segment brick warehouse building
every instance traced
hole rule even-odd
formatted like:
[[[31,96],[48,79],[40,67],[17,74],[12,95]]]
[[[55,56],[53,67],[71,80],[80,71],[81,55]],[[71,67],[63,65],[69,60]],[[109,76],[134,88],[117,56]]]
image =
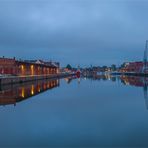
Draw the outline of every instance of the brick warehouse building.
[[[124,63],[124,65],[120,70],[120,72],[134,72],[138,73],[142,72],[144,64],[142,61],[138,61],[136,62],[130,62]],[[148,63],[147,61],[147,65],[148,67]]]
[[[55,63],[51,62],[45,62],[41,60],[16,60],[14,57],[13,59],[9,58],[3,58],[5,57],[1,58],[0,59],[0,74],[9,75],[19,75],[23,76],[26,75],[42,75],[57,74],[59,70],[59,63],[53,62]]]

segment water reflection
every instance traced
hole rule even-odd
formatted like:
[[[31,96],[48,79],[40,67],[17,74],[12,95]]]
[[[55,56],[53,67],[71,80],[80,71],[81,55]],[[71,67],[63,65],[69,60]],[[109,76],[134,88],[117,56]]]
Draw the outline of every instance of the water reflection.
[[[30,82],[22,84],[9,85],[5,85],[0,87],[0,105],[7,105],[12,104],[16,105],[16,103],[27,99],[38,94],[48,90],[59,86],[59,84],[60,84],[58,79],[54,79],[56,80],[41,80],[33,82]]]
[[[71,80],[77,79],[77,76],[73,75],[75,76],[70,76],[63,79],[65,80],[67,84],[69,84],[73,81]]]
[[[148,110],[148,78],[147,77],[143,77],[131,76],[121,76],[120,78],[122,83],[124,83],[126,85],[134,86],[139,87],[143,87],[144,98],[145,100],[146,107]]]
[[[1,119],[0,128],[1,126],[0,139],[0,147],[67,147],[138,147],[147,147],[148,143],[147,139],[148,131],[147,127],[148,123],[148,112],[144,106],[144,100],[141,96],[144,88],[145,95],[147,96],[147,79],[145,78],[118,76],[113,76],[106,75],[102,76],[97,76],[89,79],[81,77],[81,83],[79,79],[72,80],[71,78],[60,80],[60,86],[59,88],[52,91],[45,91],[59,85],[59,81],[58,80],[34,82],[20,85],[2,86],[1,91],[1,105],[12,104],[31,97],[35,96],[34,99],[26,101],[23,103],[17,104],[16,108],[12,109],[11,106],[5,109],[1,108],[0,115]],[[42,92],[44,92],[42,95],[36,96],[35,95]],[[79,81],[81,85],[78,85]],[[5,100],[2,96],[6,98]]]
[[[132,76],[127,76],[123,75],[119,76],[109,75],[93,75],[95,76],[87,77],[88,78],[94,80],[101,80],[105,81],[110,80],[113,82],[116,82],[117,80],[121,82],[122,84],[132,86],[138,87],[142,87],[143,88],[143,92],[146,106],[147,110],[148,108],[148,77],[144,77]]]
[[[90,77],[84,77],[84,79],[88,79],[86,78],[93,80],[99,80],[97,81],[101,80],[105,81],[110,80],[114,82],[116,82],[117,79],[121,79],[120,78],[112,75],[94,75]]]
[[[41,80],[33,82],[30,82],[22,84],[8,85],[0,86],[0,105],[7,105],[11,104],[16,105],[16,103],[27,99],[38,94],[50,89],[57,87],[61,84],[60,83],[58,79],[53,79],[55,80]],[[106,81],[110,81],[115,82],[117,81],[125,85],[138,87],[142,87],[146,106],[147,110],[148,108],[148,78],[146,77],[131,76],[127,76],[121,75],[123,76],[104,75],[95,75],[93,76],[85,78],[83,79],[89,79],[97,81],[102,81],[100,80]],[[75,76],[71,77],[64,78],[64,79],[68,85],[69,84],[75,79],[77,79],[78,84],[80,84],[80,78],[78,78]]]

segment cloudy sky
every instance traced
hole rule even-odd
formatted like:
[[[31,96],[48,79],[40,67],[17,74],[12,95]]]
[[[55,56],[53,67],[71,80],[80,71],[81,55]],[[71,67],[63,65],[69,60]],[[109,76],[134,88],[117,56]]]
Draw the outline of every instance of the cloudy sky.
[[[25,59],[40,59],[60,61],[63,66],[70,62],[74,66],[79,64],[83,66],[96,65],[109,65],[113,63],[117,65],[125,61],[143,60],[143,53],[145,46],[145,40],[148,39],[148,0],[0,0],[0,56],[14,57]]]

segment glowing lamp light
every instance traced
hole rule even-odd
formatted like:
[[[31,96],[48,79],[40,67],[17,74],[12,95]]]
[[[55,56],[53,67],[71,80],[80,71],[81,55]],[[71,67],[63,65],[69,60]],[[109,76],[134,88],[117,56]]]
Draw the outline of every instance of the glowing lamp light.
[[[31,75],[34,75],[34,65],[31,65]]]
[[[24,70],[24,65],[21,65],[21,69]]]
[[[22,98],[26,97],[25,96],[25,90],[23,86],[21,94]]]
[[[40,86],[38,86],[38,92],[42,91],[41,90]]]
[[[31,95],[34,95],[34,85],[32,85],[31,88]]]
[[[24,65],[21,65],[21,73],[24,74]]]

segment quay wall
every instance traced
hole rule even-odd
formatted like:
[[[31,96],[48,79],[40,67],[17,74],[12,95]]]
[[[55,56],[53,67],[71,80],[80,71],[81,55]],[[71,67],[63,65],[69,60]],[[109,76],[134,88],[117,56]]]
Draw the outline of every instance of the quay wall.
[[[67,73],[65,74],[59,74],[45,75],[41,75],[27,76],[13,76],[1,77],[0,80],[0,85],[10,84],[21,83],[32,81],[41,80],[47,79],[58,78],[63,78],[69,76],[76,75],[72,73]]]

